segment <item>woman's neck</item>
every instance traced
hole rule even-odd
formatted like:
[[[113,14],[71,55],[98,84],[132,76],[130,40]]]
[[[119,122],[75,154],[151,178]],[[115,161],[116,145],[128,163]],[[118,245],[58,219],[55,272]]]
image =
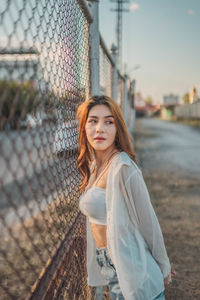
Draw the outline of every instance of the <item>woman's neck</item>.
[[[95,151],[95,156],[97,169],[98,168],[100,167],[110,160],[110,158],[115,154],[113,153],[117,153],[119,151],[114,147],[112,148],[110,148],[104,151]]]

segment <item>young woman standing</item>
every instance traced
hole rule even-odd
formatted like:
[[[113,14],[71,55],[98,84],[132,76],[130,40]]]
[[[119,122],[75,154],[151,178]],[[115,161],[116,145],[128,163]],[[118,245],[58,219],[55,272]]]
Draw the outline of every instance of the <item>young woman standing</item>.
[[[77,118],[79,122],[79,146],[78,167],[82,178],[79,190],[83,192],[80,198],[79,206],[82,213],[87,216],[87,260],[88,284],[92,286],[108,285],[111,299],[140,300],[147,300],[164,299],[164,288],[171,280],[171,275],[175,275],[175,271],[171,269],[170,263],[167,255],[161,230],[150,200],[149,195],[140,170],[137,166],[131,140],[120,109],[114,100],[105,96],[95,96],[80,105],[77,112]]]

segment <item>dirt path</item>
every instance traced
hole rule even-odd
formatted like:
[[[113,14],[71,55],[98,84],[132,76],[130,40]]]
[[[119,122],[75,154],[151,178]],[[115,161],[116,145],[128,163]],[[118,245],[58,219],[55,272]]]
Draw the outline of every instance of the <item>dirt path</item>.
[[[189,153],[183,143],[180,153],[174,151],[170,160],[169,150],[173,148],[177,148],[175,137],[173,135],[177,129],[166,122],[161,124],[159,120],[151,120],[139,119],[136,123],[136,128],[134,136],[136,148],[137,158],[150,193],[152,202],[158,217],[163,233],[169,257],[174,264],[177,274],[172,283],[166,289],[165,295],[167,300],[200,300],[200,176],[200,167],[198,172],[198,166],[194,172],[183,165],[179,166],[180,155],[185,151],[185,156],[191,159],[200,154],[200,148],[194,145]],[[170,144],[167,146],[167,138]],[[162,129],[160,131],[160,125],[162,125]],[[162,142],[165,141],[164,148]]]

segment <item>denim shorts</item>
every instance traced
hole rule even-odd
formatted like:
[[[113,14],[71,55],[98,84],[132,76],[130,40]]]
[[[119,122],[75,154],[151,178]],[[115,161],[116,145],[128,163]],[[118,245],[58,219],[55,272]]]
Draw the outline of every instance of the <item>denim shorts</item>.
[[[125,300],[120,289],[120,288],[115,267],[111,260],[111,259],[108,253],[107,248],[99,248],[101,249],[96,249],[96,256],[97,262],[101,269],[101,273],[108,283],[109,291],[111,300]]]
[[[96,249],[96,256],[97,262],[101,269],[101,273],[108,283],[109,290],[110,294],[110,299],[113,300],[125,300],[120,289],[120,288],[115,267],[108,253],[108,251],[106,247],[104,248]],[[165,300],[164,293],[163,291],[162,293],[157,296],[154,300]]]

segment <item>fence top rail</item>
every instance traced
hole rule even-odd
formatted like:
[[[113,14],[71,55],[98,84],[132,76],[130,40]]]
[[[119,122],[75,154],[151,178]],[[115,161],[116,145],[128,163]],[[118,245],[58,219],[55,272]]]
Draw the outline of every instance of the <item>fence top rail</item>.
[[[109,50],[108,50],[106,45],[101,35],[102,34],[99,34],[100,40],[100,45],[102,48],[105,54],[109,60],[113,67],[115,64],[110,53],[109,54]]]
[[[117,73],[118,71],[118,78],[124,81],[125,83],[125,78],[124,77],[120,72],[118,69]]]
[[[87,0],[76,0],[78,4],[83,11],[83,12],[85,15],[89,23],[92,23],[93,22],[93,18],[91,13],[90,10],[90,9],[86,1]]]

